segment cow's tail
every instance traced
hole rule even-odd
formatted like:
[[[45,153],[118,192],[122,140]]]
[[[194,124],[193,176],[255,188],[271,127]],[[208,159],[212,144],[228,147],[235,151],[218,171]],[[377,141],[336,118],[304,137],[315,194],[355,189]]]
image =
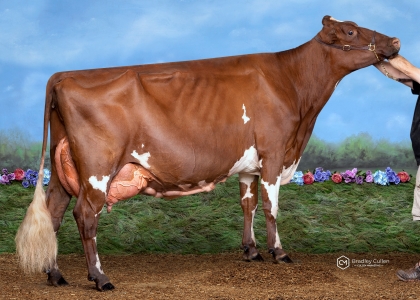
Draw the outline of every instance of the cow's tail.
[[[42,153],[38,178],[33,199],[27,211],[23,221],[19,228],[15,238],[17,255],[22,268],[26,273],[30,273],[46,271],[54,267],[57,254],[57,244],[56,235],[54,231],[51,215],[47,207],[46,200],[46,195],[43,186],[43,175],[44,163],[47,145],[48,133],[48,125],[50,120],[52,100],[53,96],[52,91],[51,80],[47,86],[44,119],[44,125]]]

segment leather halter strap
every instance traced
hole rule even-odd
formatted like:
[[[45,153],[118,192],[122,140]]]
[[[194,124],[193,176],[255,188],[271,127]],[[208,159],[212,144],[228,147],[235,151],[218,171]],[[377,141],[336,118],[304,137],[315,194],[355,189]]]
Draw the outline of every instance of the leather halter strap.
[[[338,49],[345,51],[356,50],[367,50],[373,52],[377,60],[380,64],[384,72],[385,76],[391,79],[395,80],[399,82],[407,82],[412,80],[410,79],[400,78],[396,78],[391,75],[386,69],[376,52],[375,39],[376,30],[375,32],[374,30],[371,43],[366,46],[357,46],[345,45],[333,44],[329,44],[321,40],[318,36],[318,35],[314,37],[315,40],[321,44]]]
[[[380,60],[376,53],[375,40],[376,31],[374,31],[373,34],[371,43],[366,46],[357,46],[347,45],[333,44],[329,44],[323,41],[317,36],[314,37],[315,40],[324,45],[345,51],[356,50],[368,50],[374,52],[375,55],[379,62]]]

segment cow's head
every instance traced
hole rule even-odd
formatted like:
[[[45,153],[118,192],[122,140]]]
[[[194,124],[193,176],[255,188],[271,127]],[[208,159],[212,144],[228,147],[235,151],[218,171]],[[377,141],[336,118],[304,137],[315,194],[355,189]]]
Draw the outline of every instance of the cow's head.
[[[343,60],[348,61],[357,69],[364,67],[393,56],[397,54],[400,48],[400,40],[397,38],[391,38],[372,30],[360,27],[355,22],[345,21],[339,21],[329,16],[325,16],[322,21],[323,27],[321,31],[317,35],[315,39],[322,44],[336,49],[336,54],[338,53]]]

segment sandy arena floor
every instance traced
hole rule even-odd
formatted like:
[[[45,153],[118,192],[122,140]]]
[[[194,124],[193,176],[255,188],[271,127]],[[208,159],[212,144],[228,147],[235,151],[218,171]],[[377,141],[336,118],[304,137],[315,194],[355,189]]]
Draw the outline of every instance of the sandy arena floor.
[[[265,262],[245,262],[241,260],[241,252],[224,254],[208,255],[174,255],[170,254],[114,256],[101,256],[103,269],[110,278],[116,290],[100,293],[94,287],[94,283],[87,280],[87,272],[83,255],[59,255],[59,264],[63,274],[69,285],[65,287],[54,287],[46,285],[46,274],[24,275],[18,268],[15,254],[0,254],[0,299],[184,299],[340,299],[420,299],[420,282],[408,282],[397,281],[396,272],[399,268],[407,269],[420,259],[420,255],[406,254],[330,254],[325,255],[291,254],[294,264],[274,264],[269,254],[264,254]],[[350,266],[343,270],[337,267],[337,259],[342,255],[347,256],[350,260]]]

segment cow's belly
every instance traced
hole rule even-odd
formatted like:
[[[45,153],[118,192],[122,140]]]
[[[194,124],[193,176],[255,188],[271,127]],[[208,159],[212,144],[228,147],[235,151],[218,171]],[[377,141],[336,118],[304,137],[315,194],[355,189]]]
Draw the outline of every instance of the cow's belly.
[[[227,174],[221,174],[214,180],[208,182],[205,180],[190,181],[185,183],[167,185],[163,183],[148,170],[150,167],[147,160],[147,156],[133,155],[140,157],[139,162],[144,164],[126,163],[111,181],[106,198],[107,209],[109,213],[113,205],[118,202],[129,198],[141,193],[142,194],[158,197],[172,198],[190,195],[202,192],[209,192],[213,190],[217,183],[224,182],[229,177],[236,174],[243,174],[260,175],[260,170],[262,166],[262,161],[258,159],[258,155],[256,147],[252,146],[245,150],[243,156],[234,163]],[[67,138],[63,138],[57,146],[55,156],[56,169],[61,183],[68,193],[77,197],[80,190],[80,186],[78,174],[71,156],[69,145]],[[299,161],[287,167],[283,167],[281,175],[281,184],[285,184],[289,183],[298,165]],[[95,189],[95,178],[90,178],[89,181]]]

